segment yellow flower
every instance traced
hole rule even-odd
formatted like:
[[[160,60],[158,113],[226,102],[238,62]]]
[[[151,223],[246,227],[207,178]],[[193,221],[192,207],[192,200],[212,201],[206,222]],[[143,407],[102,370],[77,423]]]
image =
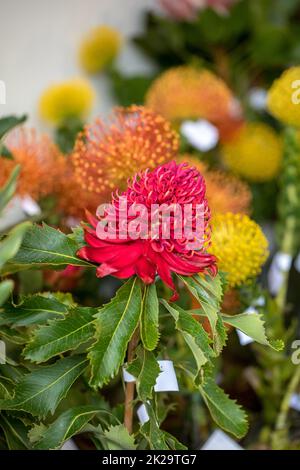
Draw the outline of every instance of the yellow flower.
[[[71,118],[83,118],[87,116],[91,109],[95,96],[94,91],[88,81],[78,78],[51,85],[45,90],[40,99],[39,106],[41,116],[46,121],[52,124],[58,125]]]
[[[257,224],[246,215],[229,213],[225,214],[216,214],[212,220],[212,231],[211,244],[209,251],[217,257],[217,262],[219,270],[227,273],[229,286],[234,287],[242,284],[259,274],[264,263],[268,256],[268,242],[261,229]]]
[[[184,154],[178,160],[180,162],[187,162],[190,166],[194,166],[204,177],[206,185],[206,195],[212,215],[216,213],[224,213],[228,212],[239,213],[249,213],[252,199],[251,191],[247,184],[236,177],[224,171],[218,170],[209,170],[205,164],[193,156]]]
[[[268,107],[271,113],[277,118],[287,124],[299,127],[300,125],[300,102],[299,91],[300,69],[300,65],[286,70],[277,80],[275,80],[268,93]]]
[[[118,53],[121,45],[121,37],[118,31],[107,26],[98,26],[90,31],[86,36],[82,42],[79,51],[79,58],[82,68],[91,74],[97,73],[101,71],[114,60]]]
[[[239,131],[232,140],[223,145],[222,150],[223,159],[228,168],[246,179],[253,182],[263,182],[268,181],[276,177],[280,170],[282,155],[282,140],[269,125],[261,123],[248,123],[243,125]]]

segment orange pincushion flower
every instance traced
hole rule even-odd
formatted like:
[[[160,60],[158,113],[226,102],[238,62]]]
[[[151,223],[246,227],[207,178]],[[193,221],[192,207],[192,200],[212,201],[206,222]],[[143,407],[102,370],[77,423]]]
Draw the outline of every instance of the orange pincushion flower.
[[[180,161],[186,161],[189,165],[197,168],[200,173],[204,176],[206,184],[206,194],[212,215],[216,213],[224,213],[228,212],[249,214],[252,198],[250,189],[246,183],[242,181],[237,177],[220,170],[208,170],[207,165],[191,155],[184,155],[180,157]]]
[[[231,134],[234,130],[235,126],[240,124],[241,116],[240,109],[231,92],[224,81],[208,70],[202,69],[199,70],[189,66],[181,66],[168,70],[155,80],[146,97],[146,105],[148,106],[172,122],[177,123],[187,119],[205,119],[211,122],[217,126],[222,134]]]
[[[29,195],[36,200],[53,192],[55,183],[59,172],[59,163],[62,157],[59,150],[47,135],[37,135],[36,131],[32,129],[20,128],[11,132],[5,140],[5,144],[13,156],[13,159],[0,158],[0,187],[6,182],[12,170],[17,164],[21,164],[21,172],[18,180],[17,193],[21,195]]]
[[[152,169],[173,159],[178,149],[179,141],[177,134],[166,120],[151,110],[138,106],[132,106],[128,108],[116,108],[108,124],[98,119],[93,123],[85,128],[84,132],[80,134],[76,142],[74,152],[72,156],[76,177],[84,190],[97,194],[99,203],[109,200],[112,192],[117,189],[121,191],[126,188],[128,178],[138,172],[147,168]]]

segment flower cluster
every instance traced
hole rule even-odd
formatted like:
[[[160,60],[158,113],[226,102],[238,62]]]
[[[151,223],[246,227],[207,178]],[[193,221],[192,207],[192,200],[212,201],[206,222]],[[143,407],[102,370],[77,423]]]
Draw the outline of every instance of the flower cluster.
[[[74,80],[69,80],[49,86],[43,93],[40,99],[39,106],[40,114],[43,119],[51,124],[58,125],[62,124],[69,119],[84,119],[89,113],[93,104],[95,95],[94,91],[89,82],[83,79],[72,79]]]
[[[118,224],[116,237],[103,240],[98,235],[97,229],[100,218],[89,217],[90,226],[85,226],[85,240],[87,245],[78,252],[79,257],[101,265],[97,268],[97,277],[103,277],[110,274],[120,278],[127,278],[137,274],[146,284],[154,282],[156,274],[174,291],[173,300],[177,298],[171,274],[173,272],[185,275],[190,275],[201,272],[216,273],[215,257],[207,252],[210,236],[210,214],[205,196],[205,184],[203,178],[196,169],[184,164],[177,164],[173,161],[155,169],[151,172],[148,170],[138,173],[128,185],[127,190],[120,195],[116,194],[113,198],[112,204],[115,211],[120,214],[122,201],[126,198],[128,219],[136,204],[143,204],[150,213],[153,204],[165,204],[169,206],[176,203],[183,209],[186,204],[191,204],[193,208],[191,224],[194,228],[196,224],[196,205],[203,205],[203,232],[196,235],[199,249],[196,251],[189,248],[189,241],[183,236],[180,240],[174,236],[176,224],[180,223],[184,226],[186,220],[172,217],[172,228],[169,239],[152,235],[152,226],[149,230],[146,237],[133,239],[128,235],[124,237],[122,224]]]
[[[4,185],[13,169],[18,163],[21,167],[21,172],[18,180],[17,191],[21,196],[29,195],[36,200],[53,192],[60,172],[60,165],[63,158],[59,150],[47,135],[38,135],[35,130],[22,127],[15,130],[9,133],[5,141],[6,146],[12,154],[14,159],[0,158],[0,186]]]
[[[213,217],[212,222],[212,230],[211,245],[208,250],[216,256],[219,270],[224,272],[228,275],[227,279],[230,287],[238,286],[246,282],[260,273],[262,267],[268,256],[268,242],[261,229],[257,224],[246,215],[228,213],[226,214],[218,214]]]
[[[204,69],[198,69],[188,66],[181,66],[168,70],[156,79],[150,88],[146,97],[146,104],[151,108],[172,122],[177,123],[187,119],[197,119],[202,118],[209,121],[218,127],[222,138],[226,138],[233,133],[236,127],[239,127],[241,119],[241,114],[239,106],[225,82],[209,71]]]
[[[121,37],[118,31],[108,26],[98,26],[91,30],[86,36],[80,45],[79,56],[80,62],[84,70],[92,74],[100,72],[112,62],[118,54],[121,44]]]
[[[177,134],[172,129],[170,124],[163,118],[147,108],[135,106],[127,108],[117,108],[111,117],[109,123],[105,123],[99,119],[85,128],[84,132],[80,134],[76,142],[72,158],[77,178],[84,190],[97,194],[99,203],[110,200],[111,193],[117,189],[121,191],[126,188],[127,180],[138,171],[148,168],[152,169],[174,158],[178,150],[179,143]]]
[[[196,167],[198,170],[204,177],[206,185],[206,195],[212,215],[216,213],[225,213],[229,212],[236,213],[243,213],[248,214],[250,211],[252,196],[250,189],[246,183],[233,175],[221,170],[209,170],[205,164],[194,157],[189,155],[184,155],[179,158],[181,162],[185,161],[190,165]]]
[[[252,182],[263,182],[268,181],[276,177],[279,172],[282,158],[282,140],[271,127],[265,124],[252,122],[243,125],[236,136],[231,140],[223,145],[222,150],[223,161],[230,170],[239,175]]]
[[[300,65],[286,70],[277,80],[275,80],[268,93],[268,107],[270,111],[276,118],[289,125],[300,127],[300,100],[299,96],[300,72]]]

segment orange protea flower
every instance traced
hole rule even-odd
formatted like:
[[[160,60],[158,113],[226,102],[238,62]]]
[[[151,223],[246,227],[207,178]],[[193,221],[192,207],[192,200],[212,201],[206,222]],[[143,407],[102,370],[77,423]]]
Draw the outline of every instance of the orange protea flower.
[[[21,195],[29,195],[36,200],[53,192],[59,171],[59,166],[58,164],[62,157],[58,148],[47,135],[38,135],[34,129],[18,128],[9,133],[5,140],[5,144],[13,156],[13,159],[0,158],[0,187],[6,182],[12,170],[17,164],[21,164],[21,172],[18,180],[17,193]]]
[[[86,209],[87,210],[94,212],[99,204],[98,201],[97,195],[84,190],[82,188],[76,177],[70,156],[65,156],[60,167],[60,174],[57,186],[57,208],[60,214],[67,218],[73,218],[78,222],[84,217]]]
[[[209,205],[212,215],[216,213],[224,213],[228,212],[249,214],[252,198],[251,191],[247,184],[236,177],[226,172],[219,170],[209,170],[205,163],[192,156],[185,154],[178,159],[181,161],[186,161],[189,165],[197,168],[200,173],[204,176],[206,184],[206,193]]]
[[[169,120],[177,124],[186,119],[205,119],[216,125],[219,129],[221,137],[225,138],[233,133],[235,127],[239,126],[241,118],[241,112],[239,107],[231,92],[224,81],[208,70],[202,69],[198,69],[188,66],[181,66],[168,70],[155,80],[148,92],[146,98],[146,105],[148,106]]]
[[[98,204],[109,199],[112,192],[117,189],[121,190],[125,189],[128,178],[138,172],[147,168],[152,169],[173,159],[178,149],[179,141],[177,134],[171,129],[171,125],[163,118],[147,108],[136,106],[132,106],[128,108],[117,108],[111,117],[110,122],[106,124],[98,118],[93,124],[86,126],[84,132],[80,134],[76,142],[72,158],[75,168],[76,176],[83,189],[98,195]]]

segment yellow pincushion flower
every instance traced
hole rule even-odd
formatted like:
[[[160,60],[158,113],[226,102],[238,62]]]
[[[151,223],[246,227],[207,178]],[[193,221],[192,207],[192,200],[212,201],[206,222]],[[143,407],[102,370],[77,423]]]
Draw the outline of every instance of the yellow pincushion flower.
[[[300,125],[300,98],[299,94],[300,76],[300,66],[292,67],[284,72],[277,80],[275,80],[268,93],[268,107],[271,113],[277,118],[287,124],[299,127]]]
[[[216,214],[212,220],[212,229],[211,244],[209,251],[217,257],[217,262],[219,270],[224,272],[228,275],[227,279],[230,287],[238,286],[246,282],[260,273],[262,267],[268,256],[268,242],[261,229],[258,225],[246,215],[229,213],[225,214]]]
[[[98,26],[91,30],[84,39],[81,44],[79,51],[79,58],[81,66],[89,73],[97,73],[101,71],[114,60],[118,53],[122,42],[121,37],[118,31],[107,26]]]
[[[43,119],[51,124],[58,125],[63,123],[70,118],[77,118],[81,119],[86,117],[89,113],[92,107],[95,95],[94,91],[88,81],[78,78],[51,85],[45,90],[40,99],[39,106],[40,113]]]
[[[282,155],[282,140],[270,126],[262,123],[248,123],[243,125],[234,138],[227,143],[223,145],[222,150],[223,159],[227,167],[233,172],[252,182],[263,182],[271,180],[276,177],[280,170]]]

